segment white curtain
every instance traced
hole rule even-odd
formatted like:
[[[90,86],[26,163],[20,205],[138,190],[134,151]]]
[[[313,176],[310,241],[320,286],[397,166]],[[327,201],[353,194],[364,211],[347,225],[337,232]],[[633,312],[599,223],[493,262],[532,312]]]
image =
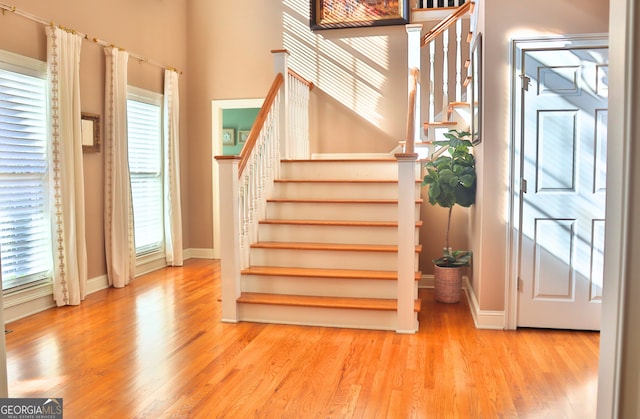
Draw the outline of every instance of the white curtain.
[[[105,240],[108,284],[117,288],[126,286],[135,276],[135,254],[133,226],[133,216],[128,159],[127,126],[127,73],[128,53],[113,47],[106,47],[105,104],[105,132],[104,151],[105,165],[104,206]]]
[[[183,266],[182,223],[180,183],[179,146],[179,99],[178,72],[171,70],[165,70],[164,79],[164,110],[165,176],[164,180],[165,210],[164,216],[165,226],[165,237],[166,263],[171,266]]]
[[[51,162],[50,169],[51,176],[52,240],[54,268],[54,298],[58,306],[69,305],[78,305],[86,297],[87,267],[86,240],[85,234],[84,183],[81,125],[80,83],[79,77],[82,37],[49,25],[46,29],[47,37],[47,60],[50,95]]]

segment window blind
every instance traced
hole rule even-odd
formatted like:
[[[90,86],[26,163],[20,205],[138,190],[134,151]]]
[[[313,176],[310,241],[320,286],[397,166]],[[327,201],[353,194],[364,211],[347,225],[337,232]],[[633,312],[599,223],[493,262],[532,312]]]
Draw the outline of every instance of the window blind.
[[[3,286],[4,290],[50,277],[51,273],[50,223],[48,206],[47,161],[47,134],[46,119],[47,101],[45,76],[36,76],[8,70],[6,65],[0,67],[0,249]]]
[[[127,105],[128,127],[128,146],[134,220],[135,249],[138,256],[163,249],[164,239],[163,192],[162,160],[161,105],[128,98]]]

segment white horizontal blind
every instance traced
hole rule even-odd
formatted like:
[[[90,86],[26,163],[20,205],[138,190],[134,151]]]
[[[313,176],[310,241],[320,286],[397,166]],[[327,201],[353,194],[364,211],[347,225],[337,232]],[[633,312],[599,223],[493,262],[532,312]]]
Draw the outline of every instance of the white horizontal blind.
[[[2,270],[3,290],[50,278],[51,268],[50,221],[48,203],[48,193],[47,134],[46,118],[47,111],[46,78],[43,67],[42,72],[9,64],[5,61],[0,60],[0,249]]]
[[[134,229],[136,256],[163,250],[164,244],[163,189],[161,115],[161,105],[137,95],[130,95],[127,104],[128,128],[128,148],[134,218]]]

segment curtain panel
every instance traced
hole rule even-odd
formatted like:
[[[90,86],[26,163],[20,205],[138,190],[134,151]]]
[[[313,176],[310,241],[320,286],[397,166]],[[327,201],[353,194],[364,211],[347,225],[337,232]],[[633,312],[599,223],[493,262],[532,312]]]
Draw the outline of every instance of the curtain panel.
[[[84,182],[81,125],[80,80],[80,55],[82,40],[80,36],[49,25],[46,29],[47,39],[47,75],[50,94],[50,125],[51,143],[50,154],[53,264],[53,278],[54,298],[58,306],[69,305],[78,305],[86,297],[87,267],[84,198]]]
[[[183,266],[182,220],[180,182],[179,147],[179,77],[178,72],[166,69],[164,76],[164,144],[165,150],[164,154],[165,164],[164,179],[165,211],[164,215],[165,233],[165,253],[167,266]]]
[[[113,47],[106,47],[105,108],[105,137],[104,146],[105,160],[104,211],[105,245],[108,281],[109,285],[118,288],[126,286],[135,277],[135,252],[134,241],[133,216],[128,159],[127,114],[127,75],[128,53]]]

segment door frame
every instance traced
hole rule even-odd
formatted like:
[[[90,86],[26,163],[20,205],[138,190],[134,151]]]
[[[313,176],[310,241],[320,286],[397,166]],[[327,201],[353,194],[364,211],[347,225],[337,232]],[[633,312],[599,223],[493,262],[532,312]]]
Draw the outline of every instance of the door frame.
[[[230,109],[261,108],[264,102],[264,98],[253,98],[250,99],[212,100],[212,172],[213,224],[213,259],[220,259],[221,246],[220,231],[220,213],[219,208],[220,204],[219,185],[219,170],[217,162],[215,160],[215,156],[223,154],[222,145],[221,131],[223,127],[223,109]]]
[[[510,64],[511,78],[510,146],[509,157],[509,182],[508,186],[509,202],[508,239],[508,265],[506,270],[505,299],[505,329],[512,330],[517,329],[518,315],[518,280],[520,273],[521,243],[520,231],[522,231],[521,224],[522,203],[520,197],[520,181],[523,156],[517,155],[517,150],[522,148],[522,133],[523,127],[521,123],[522,117],[522,88],[520,76],[521,56],[524,51],[557,48],[601,48],[609,45],[608,34],[595,33],[591,34],[557,35],[515,38],[511,40]]]

